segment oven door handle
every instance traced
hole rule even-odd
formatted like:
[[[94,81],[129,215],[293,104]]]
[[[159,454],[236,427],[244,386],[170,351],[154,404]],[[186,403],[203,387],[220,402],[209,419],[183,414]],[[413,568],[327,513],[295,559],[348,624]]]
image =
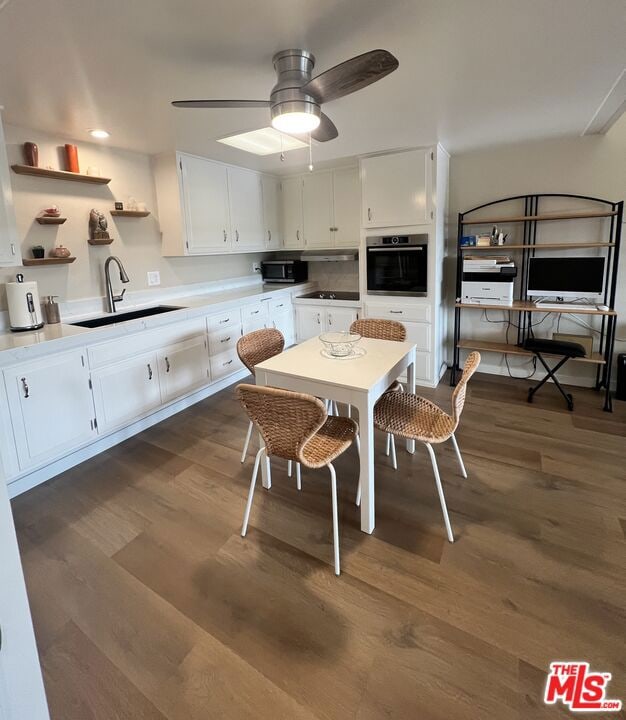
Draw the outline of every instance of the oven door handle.
[[[391,246],[382,248],[374,248],[370,247],[366,249],[368,253],[381,252],[389,252],[390,250],[397,251],[411,252],[416,251],[423,251],[425,247],[411,247],[395,245]]]

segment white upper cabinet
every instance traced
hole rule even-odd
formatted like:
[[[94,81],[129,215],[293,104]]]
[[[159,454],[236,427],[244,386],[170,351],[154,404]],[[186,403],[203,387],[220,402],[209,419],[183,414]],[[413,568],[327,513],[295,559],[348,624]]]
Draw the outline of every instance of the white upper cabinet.
[[[334,246],[338,248],[358,247],[360,243],[360,188],[358,167],[337,169],[333,173],[334,219]]]
[[[323,247],[329,247],[333,246],[334,230],[333,193],[333,171],[324,171],[305,175],[303,179],[303,223],[305,243],[306,248]]]
[[[203,254],[228,251],[231,247],[228,189],[228,172],[226,166],[193,156],[181,154],[179,158],[182,183],[182,195],[184,203],[186,235],[186,247],[188,254]]]
[[[432,222],[430,197],[431,185],[432,152],[430,148],[370,157],[361,159],[362,204],[361,219],[363,228],[402,226],[426,224]]]
[[[18,249],[19,245],[18,241],[10,180],[9,168],[4,135],[1,120],[0,122],[0,266],[13,266],[21,264],[21,258]]]
[[[228,167],[228,192],[230,203],[231,242],[233,250],[259,250],[265,248],[265,243],[262,196],[261,191],[261,178],[258,173],[237,167]]]
[[[303,180],[301,176],[287,178],[282,181],[282,206],[283,244],[285,248],[291,248],[300,249],[304,247],[303,223]]]
[[[280,219],[281,201],[281,194],[280,181],[277,177],[270,175],[261,175],[264,233],[265,249],[270,250],[280,249],[282,245],[282,236]]]

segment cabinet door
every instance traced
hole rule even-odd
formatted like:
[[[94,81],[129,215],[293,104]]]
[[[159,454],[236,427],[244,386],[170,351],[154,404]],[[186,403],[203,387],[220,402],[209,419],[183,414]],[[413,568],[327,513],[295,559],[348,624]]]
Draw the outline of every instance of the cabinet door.
[[[285,248],[294,248],[298,249],[304,247],[303,223],[303,197],[302,195],[303,183],[302,177],[294,177],[282,180],[282,208],[283,230],[283,244]]]
[[[186,155],[180,155],[180,165],[181,169],[187,238],[186,243],[188,254],[210,254],[229,250],[231,245],[228,193],[227,167],[202,158]]]
[[[93,439],[95,433],[94,422],[94,408],[85,352],[78,350],[23,364],[18,368],[5,369],[5,379],[20,468],[24,469],[61,455]]]
[[[303,222],[305,243],[305,247],[332,247],[334,234],[333,205],[333,194],[332,171],[312,173],[304,177],[303,192]]]
[[[283,335],[285,339],[285,347],[291,346],[294,342],[294,323],[292,310],[288,309],[288,310],[283,311],[272,314],[272,318],[271,322],[273,327],[279,330]]]
[[[228,167],[228,173],[231,227],[232,237],[231,242],[233,251],[265,249],[265,239],[263,219],[263,209],[261,189],[261,179],[258,173],[240,168]]]
[[[383,227],[424,224],[430,221],[430,210],[428,172],[430,165],[430,150],[420,149],[407,152],[365,158],[361,160],[362,183],[362,227]]]
[[[279,179],[270,175],[261,175],[261,181],[263,205],[264,231],[265,248],[268,250],[274,250],[279,249],[282,245],[282,236],[280,224],[281,192]]]
[[[360,243],[360,185],[358,168],[347,168],[334,171],[333,177],[334,219],[334,245],[339,248],[358,247]]]
[[[336,307],[326,309],[326,329],[329,331],[339,332],[348,331],[352,322],[358,319],[358,311],[352,308]]]
[[[199,337],[177,344],[165,349],[159,353],[159,373],[162,397],[162,402],[168,402],[210,382],[209,363],[207,340],[203,335]]]
[[[100,369],[92,373],[92,379],[98,429],[101,432],[126,424],[159,407],[161,403],[161,397],[158,370],[158,359],[156,353],[146,353],[123,362]]]
[[[304,306],[298,305],[295,309],[297,337],[297,342],[302,342],[310,338],[317,336],[324,331],[324,320],[325,312],[323,308],[316,306]]]
[[[2,125],[0,120],[0,266],[14,266],[22,263],[18,251],[18,241],[9,170],[5,141]]]

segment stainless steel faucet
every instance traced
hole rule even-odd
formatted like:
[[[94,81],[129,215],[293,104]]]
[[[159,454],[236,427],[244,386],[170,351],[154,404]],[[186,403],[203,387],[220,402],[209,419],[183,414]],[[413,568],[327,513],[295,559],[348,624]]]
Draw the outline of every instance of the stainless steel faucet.
[[[114,295],[111,282],[109,265],[114,261],[118,265],[121,283],[129,283],[129,278],[120,259],[115,256],[109,256],[105,262],[104,272],[105,274],[105,281],[107,293],[107,297],[108,311],[112,313],[116,313],[116,303],[122,301],[125,291],[125,287],[119,295]]]

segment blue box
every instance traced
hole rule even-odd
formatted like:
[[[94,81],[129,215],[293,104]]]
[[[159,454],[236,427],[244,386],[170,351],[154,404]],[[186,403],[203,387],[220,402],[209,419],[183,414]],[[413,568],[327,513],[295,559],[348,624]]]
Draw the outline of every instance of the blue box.
[[[469,236],[465,236],[461,237],[460,242],[460,246],[463,247],[475,247],[476,245],[476,237],[475,235],[471,235]]]

